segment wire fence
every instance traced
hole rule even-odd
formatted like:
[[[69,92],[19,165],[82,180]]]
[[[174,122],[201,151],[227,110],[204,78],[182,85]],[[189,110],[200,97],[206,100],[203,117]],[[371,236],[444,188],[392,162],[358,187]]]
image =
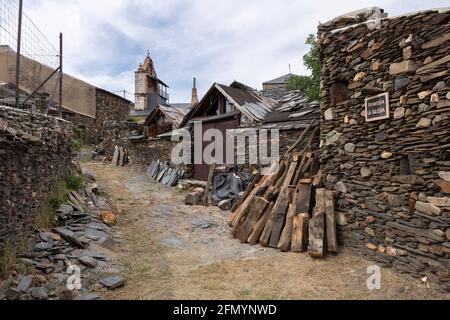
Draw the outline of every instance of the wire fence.
[[[54,75],[44,86],[40,87],[43,83],[60,65],[60,54],[58,50],[39,29],[25,12],[26,8],[22,14],[21,47],[21,56],[20,81],[19,85],[20,91],[20,102],[28,102],[21,107],[28,108],[48,109],[51,104],[56,101],[55,96],[58,91],[58,74]],[[13,91],[15,96],[15,88],[11,85],[15,84],[15,59],[7,58],[5,56],[12,57],[17,53],[17,45],[19,25],[19,0],[0,0],[0,59],[2,59],[0,69],[0,86],[4,88],[0,90],[0,103],[8,105],[15,106],[15,100],[10,96]],[[37,88],[41,88],[30,100],[26,101],[29,94],[34,92]]]

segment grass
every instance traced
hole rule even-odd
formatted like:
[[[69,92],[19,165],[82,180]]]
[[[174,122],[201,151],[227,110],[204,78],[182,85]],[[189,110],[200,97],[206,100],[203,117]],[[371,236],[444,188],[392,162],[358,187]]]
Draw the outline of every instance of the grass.
[[[54,227],[56,223],[56,216],[53,208],[47,207],[43,207],[45,208],[40,209],[35,219],[35,228],[38,229],[48,229]]]
[[[16,255],[17,257],[17,252],[14,245],[10,244],[11,243],[7,243],[2,247],[0,247],[0,277],[4,278],[5,277],[7,276],[9,272],[13,269],[16,264],[17,260]]]
[[[59,208],[67,199],[67,188],[66,186],[67,182],[65,181],[58,181],[60,182],[56,183],[52,190],[51,194],[49,198],[48,203],[50,207],[51,208],[55,210]]]

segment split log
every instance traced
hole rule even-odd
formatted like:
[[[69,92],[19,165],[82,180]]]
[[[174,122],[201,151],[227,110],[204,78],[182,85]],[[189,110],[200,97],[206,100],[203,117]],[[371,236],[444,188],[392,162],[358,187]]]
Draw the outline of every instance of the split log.
[[[117,146],[116,145],[112,159],[112,165],[117,166],[119,158],[119,147]]]
[[[321,186],[323,182],[323,178],[324,174],[322,170],[320,168],[318,172],[315,176],[313,182],[312,181],[313,186],[317,188]]]
[[[338,247],[336,227],[336,219],[334,199],[334,195],[332,191],[325,191],[325,201],[326,223],[327,249],[331,253],[338,253]]]
[[[255,225],[259,220],[264,212],[266,208],[269,204],[264,198],[258,197],[255,201],[253,206],[249,211],[247,218],[243,224],[238,231],[238,238],[242,243],[246,243]]]
[[[247,241],[251,244],[255,245],[258,241],[272,213],[275,203],[271,202],[266,208],[264,212],[259,220],[254,227],[252,232]]]
[[[273,248],[277,248],[278,244],[281,234],[283,228],[285,224],[287,212],[292,198],[293,191],[293,187],[284,187],[281,192],[277,200],[278,205],[274,211],[273,218],[273,227],[271,231],[270,241],[269,242],[269,246]]]
[[[325,254],[325,193],[325,189],[318,189],[316,196],[316,206],[314,210],[313,216],[310,222],[309,227],[309,239],[308,252],[311,257],[316,258],[323,258]]]
[[[293,221],[292,241],[291,248],[291,252],[304,252],[307,250],[308,242],[308,231],[309,215],[305,214],[301,214],[294,216]]]
[[[296,214],[296,205],[292,204],[289,206],[288,215],[287,213],[286,223],[278,243],[278,247],[281,251],[286,252],[290,250],[292,241],[293,225],[293,220]]]
[[[212,185],[212,182],[216,166],[216,164],[215,162],[211,164],[209,172],[207,184],[205,190],[204,198],[203,201],[204,205],[208,205],[209,199],[210,190]]]

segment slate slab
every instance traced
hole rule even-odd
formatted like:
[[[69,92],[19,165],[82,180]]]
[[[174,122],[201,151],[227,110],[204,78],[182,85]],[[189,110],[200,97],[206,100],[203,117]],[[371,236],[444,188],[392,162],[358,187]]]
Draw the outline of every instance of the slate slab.
[[[112,276],[105,278],[99,282],[103,285],[103,286],[110,290],[114,290],[124,286],[126,284],[126,280],[124,277],[120,276]]]

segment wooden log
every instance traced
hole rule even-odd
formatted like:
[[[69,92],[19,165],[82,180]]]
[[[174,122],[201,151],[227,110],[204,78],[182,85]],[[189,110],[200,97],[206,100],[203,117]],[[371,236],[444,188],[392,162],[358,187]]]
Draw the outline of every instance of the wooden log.
[[[242,243],[246,243],[254,227],[257,223],[261,217],[269,203],[269,202],[259,196],[255,201],[254,205],[249,211],[247,218],[243,224],[239,229],[238,234],[238,238]]]
[[[208,205],[209,199],[210,190],[212,185],[212,182],[216,166],[216,164],[217,163],[213,162],[210,167],[207,184],[205,191],[203,202],[206,205]]]
[[[308,242],[309,215],[305,214],[301,214],[294,216],[293,221],[292,241],[291,246],[291,252],[304,252],[307,250]]]
[[[293,225],[293,220],[296,215],[296,205],[292,204],[289,206],[288,215],[287,213],[286,223],[282,232],[280,239],[278,243],[278,247],[282,252],[286,252],[290,250],[292,241]]]
[[[249,243],[253,245],[254,245],[258,242],[265,227],[272,213],[275,203],[271,202],[266,208],[262,215],[258,221],[255,225],[247,241]]]
[[[273,218],[273,226],[270,237],[269,246],[273,248],[277,248],[278,244],[281,234],[283,228],[285,224],[287,212],[292,198],[293,191],[293,187],[284,187],[281,191],[279,196],[277,200],[278,205],[274,211]]]
[[[314,210],[313,216],[310,222],[309,227],[309,239],[308,252],[311,257],[316,258],[323,258],[325,254],[325,193],[325,189],[318,189],[316,196],[316,206]]]
[[[334,195],[332,191],[325,191],[325,202],[326,224],[327,250],[328,252],[333,253],[337,253],[338,251],[337,233],[336,228],[336,219],[334,199]]]

